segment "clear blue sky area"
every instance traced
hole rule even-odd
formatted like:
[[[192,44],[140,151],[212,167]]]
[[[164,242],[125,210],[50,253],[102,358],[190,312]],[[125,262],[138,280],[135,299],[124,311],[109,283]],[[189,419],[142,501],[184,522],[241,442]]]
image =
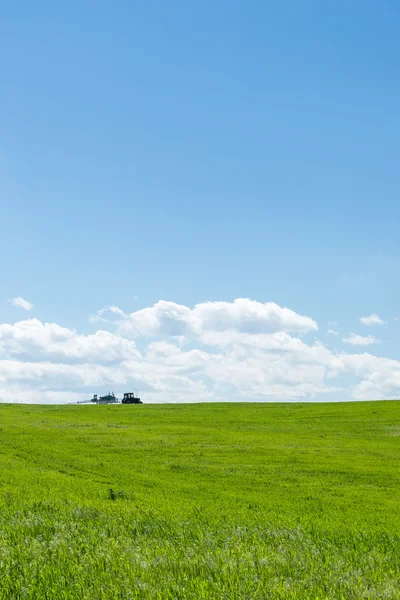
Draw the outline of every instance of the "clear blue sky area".
[[[119,305],[129,313],[163,299],[191,306],[200,302],[248,297],[260,302],[273,301],[327,325],[330,320],[340,322],[344,330],[355,330],[357,317],[377,313],[393,324],[386,328],[385,356],[398,357],[399,272],[400,2],[383,0],[194,1],[2,1],[0,5],[0,189],[1,321],[15,320],[15,309],[6,299],[20,295],[35,304],[37,317],[89,332],[88,316],[104,305]]]

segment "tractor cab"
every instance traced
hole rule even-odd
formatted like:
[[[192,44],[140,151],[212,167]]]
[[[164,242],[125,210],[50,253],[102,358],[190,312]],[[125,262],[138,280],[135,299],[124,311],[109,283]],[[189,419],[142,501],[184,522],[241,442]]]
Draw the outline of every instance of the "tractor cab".
[[[122,404],[142,404],[142,402],[139,397],[136,397],[134,393],[130,392],[128,393],[124,393],[124,395],[122,400]]]

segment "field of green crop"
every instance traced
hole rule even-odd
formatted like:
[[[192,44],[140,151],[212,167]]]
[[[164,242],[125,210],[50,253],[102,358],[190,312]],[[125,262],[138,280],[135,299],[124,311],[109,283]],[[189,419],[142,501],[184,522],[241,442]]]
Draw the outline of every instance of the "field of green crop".
[[[238,404],[99,406],[37,406],[0,404],[0,600],[26,599],[43,600],[158,599],[162,600],[389,599],[400,598],[400,401],[339,404]]]

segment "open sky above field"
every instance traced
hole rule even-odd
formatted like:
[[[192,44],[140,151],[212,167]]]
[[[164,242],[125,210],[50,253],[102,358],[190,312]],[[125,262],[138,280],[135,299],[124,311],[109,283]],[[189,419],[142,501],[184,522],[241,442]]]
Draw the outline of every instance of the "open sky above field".
[[[222,1],[52,2],[44,0],[33,3],[2,3],[0,11],[0,202],[0,401],[65,402],[89,398],[93,393],[138,391],[145,402],[174,402],[244,400],[337,400],[400,397],[398,220],[400,80],[398,76],[400,4],[388,1]]]

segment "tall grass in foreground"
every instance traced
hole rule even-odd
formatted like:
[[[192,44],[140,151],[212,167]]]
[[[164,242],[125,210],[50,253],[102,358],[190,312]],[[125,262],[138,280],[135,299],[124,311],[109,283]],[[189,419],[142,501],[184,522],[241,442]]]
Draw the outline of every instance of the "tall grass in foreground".
[[[113,407],[25,407],[0,404],[0,600],[27,599],[167,599],[385,599],[400,598],[399,476],[400,402],[340,405],[232,405]]]

